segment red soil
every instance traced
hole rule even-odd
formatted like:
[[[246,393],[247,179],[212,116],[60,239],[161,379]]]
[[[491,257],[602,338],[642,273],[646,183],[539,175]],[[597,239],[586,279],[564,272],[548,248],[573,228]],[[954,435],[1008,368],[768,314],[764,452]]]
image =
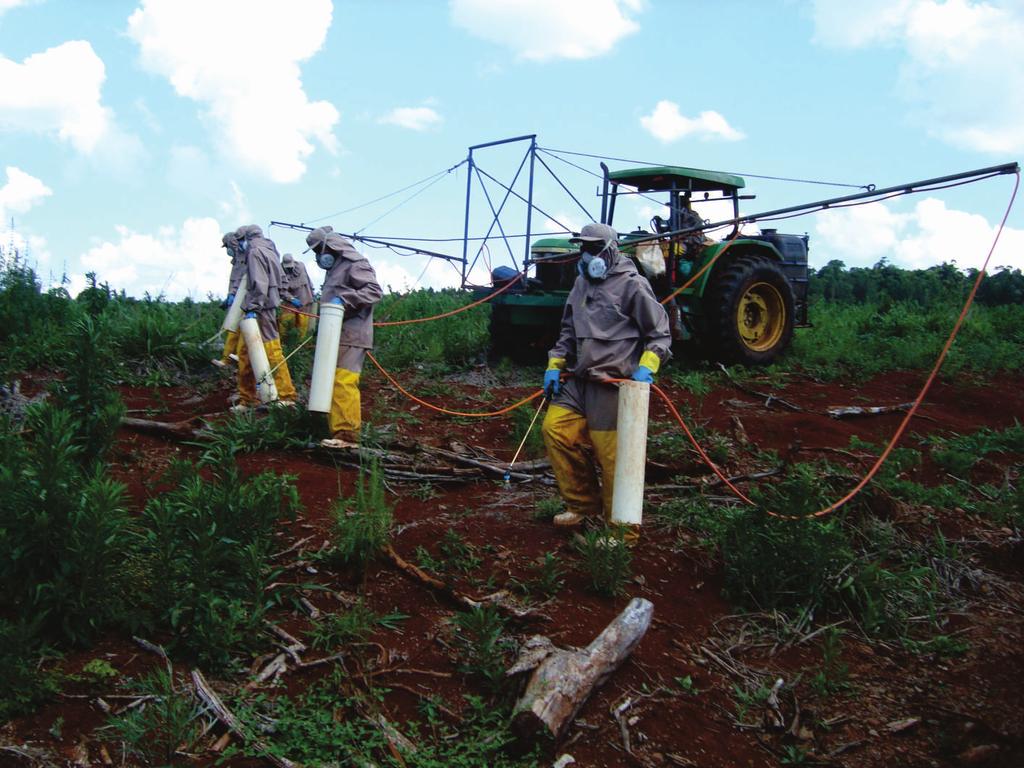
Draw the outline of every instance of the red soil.
[[[894,645],[864,643],[848,632],[842,650],[852,689],[826,698],[814,694],[807,683],[821,666],[821,635],[788,649],[777,648],[773,637],[744,634],[752,629],[721,596],[720,565],[691,542],[648,524],[635,552],[633,581],[621,599],[602,599],[589,590],[567,535],[531,517],[537,501],[554,494],[554,488],[475,481],[435,487],[431,499],[416,498],[414,486],[396,484],[394,548],[411,562],[419,546],[435,553],[443,533],[454,529],[480,553],[484,563],[457,585],[469,593],[484,594],[484,581],[500,586],[529,580],[534,563],[546,552],[555,552],[567,569],[564,588],[541,609],[552,620],[512,625],[518,638],[544,633],[560,645],[585,645],[636,595],[654,602],[655,621],[634,654],[585,705],[565,740],[549,757],[571,752],[580,766],[773,766],[788,748],[806,751],[830,766],[1024,766],[1024,709],[1019,687],[1024,675],[1021,545],[1011,532],[953,510],[893,510],[894,522],[929,535],[928,513],[949,537],[975,540],[974,564],[1000,573],[1012,589],[1003,596],[981,594],[947,631],[962,630],[971,647],[964,656],[951,659],[911,654]],[[890,404],[912,400],[921,381],[920,373],[887,375],[856,386],[794,379],[781,390],[759,382],[750,386],[801,405],[802,413],[771,406],[735,388],[715,390],[699,402],[670,383],[664,386],[677,404],[686,403],[709,428],[731,435],[738,417],[753,446],[806,460],[822,458],[815,448],[847,449],[852,436],[880,445],[892,434],[903,414],[834,421],[823,413],[825,405]],[[463,708],[462,694],[484,690],[459,672],[452,652],[443,644],[446,620],[456,613],[456,604],[412,581],[386,563],[376,563],[360,586],[350,575],[323,568],[302,577],[340,592],[361,591],[373,610],[408,614],[399,631],[378,631],[372,638],[394,671],[379,675],[375,683],[396,686],[385,699],[394,722],[416,717],[421,696],[440,695],[453,711]],[[505,461],[513,454],[512,417],[457,421],[409,402],[372,371],[364,379],[364,417],[373,424],[393,423],[399,437],[446,448],[453,441],[482,448]],[[352,494],[357,473],[321,451],[272,452],[241,456],[244,472],[272,471],[296,475],[304,509],[295,523],[281,529],[282,550],[301,537],[314,536],[303,550],[314,551],[328,536],[335,499]],[[936,384],[903,444],[913,446],[929,434],[1007,427],[1024,417],[1024,395],[1016,379],[1006,376],[983,382]],[[4,729],[3,742],[37,742],[64,755],[70,765],[82,742],[95,765],[102,736],[92,731],[107,719],[91,698],[61,697]],[[800,718],[789,734],[735,726],[734,679],[701,649],[731,648],[732,657],[755,670],[767,684],[778,676],[797,687],[782,703],[789,727],[799,705]],[[134,508],[160,490],[155,481],[173,459],[195,459],[195,447],[123,429],[113,457],[115,475],[127,485]],[[124,390],[125,406],[166,422],[225,410],[231,388],[227,380],[201,398],[182,388]],[[125,676],[134,676],[160,662],[124,637],[111,635],[89,650],[68,653],[60,668],[75,673],[91,659],[104,658]],[[497,387],[490,390],[446,381],[447,394],[425,398],[459,410],[484,411],[522,397],[529,387]],[[994,456],[977,468],[975,482],[990,482],[1021,457]],[[319,668],[287,674],[285,691],[295,694],[327,672]],[[274,618],[298,636],[311,626],[305,615],[282,607]],[[626,754],[620,727],[610,713],[628,697],[634,701],[626,712],[633,754]],[[340,609],[331,592],[309,590],[306,597],[323,612]],[[69,695],[101,694],[113,685],[79,683],[65,689]],[[910,477],[932,483],[940,471],[928,461]],[[831,452],[828,459],[862,473],[865,463]],[[697,469],[689,457],[681,457],[668,475]],[[674,679],[690,677],[697,694],[683,693]],[[652,421],[668,422],[665,407],[652,403]],[[891,723],[908,718],[920,719],[899,733]],[[762,713],[753,709],[744,720],[760,726]],[[57,736],[49,731],[57,718],[64,718]],[[0,764],[24,765],[13,758],[0,756]],[[231,765],[260,765],[259,761],[234,760]]]

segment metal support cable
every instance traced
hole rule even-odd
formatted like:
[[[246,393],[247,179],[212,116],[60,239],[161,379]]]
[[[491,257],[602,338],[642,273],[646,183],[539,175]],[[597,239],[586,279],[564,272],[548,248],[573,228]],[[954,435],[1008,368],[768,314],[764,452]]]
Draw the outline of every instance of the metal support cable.
[[[464,159],[452,166],[392,192],[369,201],[334,213],[308,220],[306,223],[315,223],[330,218],[348,213],[360,209],[389,198],[439,177],[451,173],[468,161]]]
[[[390,209],[374,219],[354,232],[358,235],[368,227],[376,223],[405,205],[418,196],[445,178],[439,174],[436,178]]]
[[[544,160],[543,158],[538,156],[537,159],[548,172],[551,176],[561,187],[584,213],[590,221],[595,221],[594,217],[576,197],[572,193]]]
[[[726,171],[726,173],[752,178],[818,185],[870,190],[875,186],[872,184],[855,184],[778,176],[732,171]],[[663,166],[663,162],[646,161],[623,158],[548,148],[539,148],[550,153],[559,153],[596,159],[652,166]],[[692,168],[692,170],[711,170],[707,169]]]

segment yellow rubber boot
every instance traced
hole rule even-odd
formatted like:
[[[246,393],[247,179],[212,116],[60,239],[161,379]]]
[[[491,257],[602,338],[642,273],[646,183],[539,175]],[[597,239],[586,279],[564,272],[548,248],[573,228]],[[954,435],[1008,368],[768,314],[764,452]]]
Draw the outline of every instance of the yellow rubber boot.
[[[287,335],[289,329],[296,324],[297,315],[285,309],[281,309],[279,313],[278,322],[278,327],[280,336],[283,337]]]
[[[360,374],[346,369],[338,368],[335,373],[331,410],[328,416],[328,426],[332,437],[340,437],[345,440],[352,442],[358,442],[361,426],[361,400],[359,386]]]
[[[236,346],[238,359],[237,384],[240,405],[254,407],[260,404],[256,386],[255,377],[251,364],[246,344],[239,334],[239,342]]]
[[[612,526],[612,506],[617,448],[617,430],[599,431],[594,430],[589,433],[595,452],[597,460],[601,467],[602,472],[601,483],[602,507],[606,525]],[[632,546],[639,538],[639,526],[613,524],[621,529],[625,543]]]
[[[569,409],[551,404],[543,422],[542,433],[554,474],[568,514],[578,516],[597,515],[602,507],[598,483],[594,468],[585,450],[589,443],[585,417]]]
[[[271,369],[274,370],[274,379],[279,399],[285,401],[294,401],[297,395],[287,364],[284,360],[280,338],[269,341],[265,341],[264,346]]]
[[[235,362],[229,357],[232,354],[238,355],[237,349],[239,340],[239,333],[236,331],[228,331],[225,338],[221,361],[227,365]]]

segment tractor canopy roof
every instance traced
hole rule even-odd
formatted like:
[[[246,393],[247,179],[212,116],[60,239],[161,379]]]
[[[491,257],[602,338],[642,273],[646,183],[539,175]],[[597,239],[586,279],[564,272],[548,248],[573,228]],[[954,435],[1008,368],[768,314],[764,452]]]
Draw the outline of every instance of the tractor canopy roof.
[[[531,248],[532,251],[543,251],[547,252],[563,250],[567,252],[578,250],[578,246],[569,242],[570,234],[568,234],[563,237],[552,237],[544,238],[533,241]]]
[[[666,191],[674,189],[696,191],[722,191],[729,193],[746,186],[742,177],[727,173],[691,168],[671,166],[657,166],[618,170],[609,173],[609,178],[612,182],[636,187],[641,192]]]

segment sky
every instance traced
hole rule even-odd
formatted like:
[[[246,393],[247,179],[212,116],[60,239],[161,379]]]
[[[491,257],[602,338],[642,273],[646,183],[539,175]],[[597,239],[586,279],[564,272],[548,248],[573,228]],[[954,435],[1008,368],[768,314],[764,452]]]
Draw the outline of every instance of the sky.
[[[746,178],[744,212],[764,211],[859,191],[815,182],[885,187],[1020,160],[1024,146],[1024,0],[1009,0],[527,0],[0,0],[0,248],[20,250],[48,287],[64,281],[73,295],[84,286],[87,271],[128,295],[202,298],[225,295],[230,263],[220,247],[222,233],[255,222],[286,252],[305,260],[316,283],[321,273],[304,250],[304,233],[270,224],[274,221],[313,224],[378,238],[429,238],[420,246],[461,258],[465,222],[473,239],[503,231],[512,238],[468,241],[473,282],[486,283],[487,268],[519,261],[525,249],[526,206],[513,196],[501,203],[530,144],[519,142],[475,150],[466,216],[468,147],[509,137],[537,135],[532,235],[578,229],[599,211],[599,155],[614,169],[646,164],[678,165],[738,173]],[[779,222],[781,231],[809,234],[812,266],[838,258],[849,266],[869,266],[881,260],[916,269],[951,261],[963,268],[981,266],[1011,197],[1013,175],[982,182]],[[389,289],[459,284],[457,265],[411,252],[361,244]],[[990,266],[1024,267],[1023,202],[1013,209]],[[656,202],[630,197],[615,214],[620,232],[643,226],[660,210]],[[512,189],[526,196],[528,163]],[[494,226],[490,206],[502,210],[500,229]]]

